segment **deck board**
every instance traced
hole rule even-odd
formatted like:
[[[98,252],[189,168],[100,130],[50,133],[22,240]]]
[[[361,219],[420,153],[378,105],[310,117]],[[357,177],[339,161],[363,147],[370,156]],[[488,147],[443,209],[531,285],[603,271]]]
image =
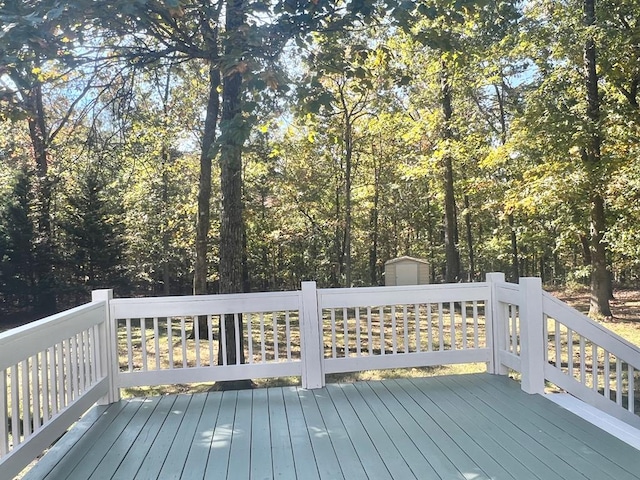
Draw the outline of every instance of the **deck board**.
[[[271,441],[270,416],[277,407],[275,401],[273,410],[269,409],[268,398],[268,390],[264,389],[253,390],[251,418],[252,431],[250,449],[250,478],[258,480],[270,480],[274,478],[273,468],[273,464],[280,464],[281,458],[272,461],[272,451],[275,452],[284,450],[283,445],[280,445],[276,448],[272,448]],[[275,430],[279,432],[284,432],[288,437],[288,429],[276,428]],[[279,413],[279,421],[283,421],[284,413],[282,408]],[[283,440],[285,435],[281,435]]]
[[[169,461],[164,462],[161,470],[157,478],[165,480],[179,479],[182,475],[185,463],[192,445],[198,441],[196,434],[197,428],[204,410],[207,397],[206,395],[193,395],[190,401],[174,440],[166,457]]]
[[[518,384],[508,378],[486,375],[466,375],[415,379],[403,379],[331,385],[314,391],[291,387],[156,397],[124,400],[106,408],[98,407],[75,427],[25,476],[25,480],[61,479],[242,479],[259,480],[282,479],[418,479],[569,480],[613,478],[623,480],[640,480],[640,452],[543,397],[522,393]]]
[[[210,453],[214,435],[214,428],[211,426],[216,424],[222,401],[222,395],[216,394],[207,394],[204,407],[193,438],[193,442],[189,447],[189,452],[182,471],[187,472],[195,478],[205,478],[206,467],[208,458]]]
[[[604,478],[629,479],[638,478],[640,470],[640,456],[637,450],[570,412],[562,408],[538,395],[529,396],[498,378],[494,385],[499,391],[515,401],[521,409],[526,407],[531,414],[531,418],[536,428],[547,435],[545,441],[549,444],[554,444],[560,451],[564,452],[563,457],[566,461],[571,461],[573,457],[579,457],[576,466],[580,466],[584,474],[589,478],[600,479]],[[566,455],[569,450],[572,455]],[[532,431],[532,435],[537,433]]]
[[[294,470],[285,470],[287,464],[274,465],[274,471],[279,469],[280,473],[280,478],[303,478],[311,480],[316,480],[320,479],[319,471],[316,463],[316,459],[311,441],[311,435],[310,430],[306,423],[297,389],[293,387],[285,387],[282,391],[286,413],[288,432],[290,437],[291,447],[291,452],[294,463]],[[272,429],[280,427],[284,430],[286,424],[272,424]],[[283,448],[288,448],[287,442],[282,442]],[[274,462],[278,455],[286,455],[281,452],[277,455],[274,455]],[[273,397],[270,389],[269,394],[269,398]],[[272,389],[277,391],[280,389]]]

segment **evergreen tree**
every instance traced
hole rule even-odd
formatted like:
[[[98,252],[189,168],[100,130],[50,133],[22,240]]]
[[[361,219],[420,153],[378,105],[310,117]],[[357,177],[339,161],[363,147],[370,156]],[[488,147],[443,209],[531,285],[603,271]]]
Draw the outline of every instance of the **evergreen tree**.
[[[10,307],[19,309],[32,305],[37,299],[35,288],[35,264],[34,247],[35,237],[34,226],[29,212],[33,203],[29,172],[22,168],[16,174],[11,192],[0,202],[4,207],[0,212],[0,285],[5,308]]]
[[[67,215],[62,224],[68,242],[67,249],[74,283],[87,293],[96,288],[122,288],[127,284],[123,267],[123,251],[124,247],[120,220],[122,209],[118,202],[113,200],[116,196],[110,196],[104,177],[95,167],[91,167],[78,179],[74,189],[67,196]]]

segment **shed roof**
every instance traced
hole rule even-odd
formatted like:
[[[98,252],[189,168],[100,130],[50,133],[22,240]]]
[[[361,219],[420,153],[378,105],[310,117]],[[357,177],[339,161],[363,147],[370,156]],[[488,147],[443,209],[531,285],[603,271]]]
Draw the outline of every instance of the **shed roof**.
[[[397,263],[405,261],[411,261],[428,265],[430,263],[426,260],[408,256],[402,256],[400,257],[388,260],[385,264],[386,265]]]

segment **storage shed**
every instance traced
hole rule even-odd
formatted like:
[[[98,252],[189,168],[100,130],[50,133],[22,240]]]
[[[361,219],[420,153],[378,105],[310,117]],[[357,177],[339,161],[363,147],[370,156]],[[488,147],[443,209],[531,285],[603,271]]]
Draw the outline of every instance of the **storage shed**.
[[[425,260],[406,256],[402,256],[385,262],[385,285],[389,286],[402,285],[409,285],[428,284],[430,276],[429,263]]]

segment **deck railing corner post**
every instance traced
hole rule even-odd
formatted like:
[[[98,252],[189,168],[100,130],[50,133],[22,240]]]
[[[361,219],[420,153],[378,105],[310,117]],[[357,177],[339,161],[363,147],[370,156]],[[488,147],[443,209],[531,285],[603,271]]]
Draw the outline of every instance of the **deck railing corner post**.
[[[302,387],[306,389],[322,388],[325,383],[324,366],[322,344],[322,334],[321,317],[318,305],[318,294],[316,282],[310,281],[301,283],[300,329],[301,342],[302,378]]]
[[[544,351],[546,347],[545,343],[543,323],[544,319],[542,301],[542,286],[541,279],[537,277],[526,277],[519,280],[521,298],[519,311],[520,315],[521,367],[521,389],[528,393],[544,393],[545,381],[544,367],[545,359]]]
[[[100,347],[100,358],[101,370],[100,374],[108,377],[108,393],[97,402],[102,405],[116,402],[120,400],[120,392],[116,382],[117,368],[118,359],[117,354],[116,331],[111,314],[111,302],[113,299],[113,289],[92,290],[92,301],[105,301],[105,321],[99,325]]]

